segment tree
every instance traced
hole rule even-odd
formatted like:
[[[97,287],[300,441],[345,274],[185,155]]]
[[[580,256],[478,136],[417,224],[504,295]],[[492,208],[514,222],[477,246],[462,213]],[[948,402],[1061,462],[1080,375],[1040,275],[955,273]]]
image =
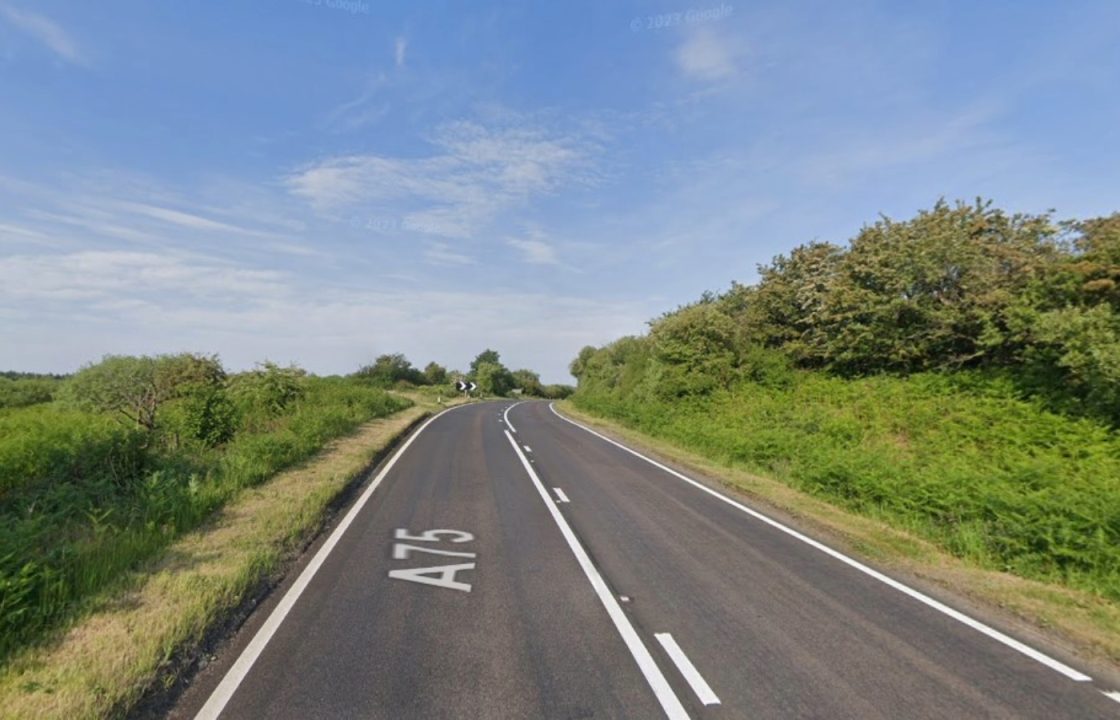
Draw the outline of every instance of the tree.
[[[500,396],[508,394],[515,386],[514,378],[510,372],[499,363],[483,362],[478,364],[473,377],[481,393]]]
[[[282,414],[306,394],[306,371],[293,364],[285,368],[269,361],[258,364],[254,370],[232,377],[231,388],[234,395],[244,404],[269,416],[277,416]]]
[[[202,387],[219,386],[225,379],[225,374],[216,356],[205,356],[184,353],[179,355],[143,356],[106,356],[98,363],[86,366],[67,381],[63,390],[64,397],[77,406],[93,411],[117,413],[148,431],[155,430],[159,408],[172,399],[183,396]]]
[[[569,365],[569,373],[579,381],[585,373],[588,363],[593,355],[597,352],[597,348],[589,345],[583,347],[577,356]]]
[[[891,369],[907,371],[1011,361],[1022,344],[1012,324],[1021,296],[1052,265],[1059,252],[1054,240],[1055,230],[1047,216],[1007,215],[979,199],[974,205],[938,203],[931,209],[904,223],[885,218],[859,232],[839,264],[814,324],[818,325],[824,356],[835,369],[858,372]]]
[[[520,388],[525,394],[540,397],[544,396],[544,390],[538,374],[528,369],[520,369],[512,372],[513,383],[515,388]]]
[[[661,366],[661,375],[658,382],[660,394],[668,397],[704,393],[718,387],[727,387],[735,376],[738,363],[737,329],[733,320],[714,303],[704,302],[680,309],[652,323],[650,335],[655,358]]]
[[[469,375],[476,376],[480,365],[487,363],[493,364],[501,366],[500,356],[498,352],[491,349],[486,349],[477,356],[470,364]]]
[[[412,366],[411,362],[401,353],[384,354],[377,357],[372,365],[368,365],[359,369],[355,376],[369,380],[377,384],[387,387],[403,381],[415,384],[425,384],[427,380],[424,374]]]
[[[446,368],[433,361],[426,365],[423,371],[427,384],[432,385],[442,385],[448,383],[448,372]]]
[[[779,254],[769,266],[759,266],[760,281],[754,289],[736,285],[723,299],[723,306],[739,317],[748,339],[765,347],[781,348],[803,364],[821,365],[825,355],[822,312],[835,283],[835,279],[844,254],[840,247],[827,243],[814,242],[794,249],[788,257]]]

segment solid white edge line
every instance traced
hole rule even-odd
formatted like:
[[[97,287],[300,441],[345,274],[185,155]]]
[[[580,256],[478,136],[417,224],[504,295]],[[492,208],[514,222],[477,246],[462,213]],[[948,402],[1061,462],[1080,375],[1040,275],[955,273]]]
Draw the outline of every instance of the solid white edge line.
[[[689,716],[643,642],[584,549],[511,434],[506,430],[506,436],[561,532],[598,597],[666,714],[672,720],[686,720]]]
[[[559,500],[559,502],[566,503],[570,503],[569,499],[561,488],[555,486],[553,489]]]
[[[555,416],[570,423],[688,483],[731,506],[812,547],[979,632],[1077,682],[1090,682],[1091,677],[971,617],[864,564],[763,514],[727,497],[703,484],[600,433],[560,414],[551,402],[549,406]]]
[[[503,417],[507,426],[515,433],[517,433],[517,430],[509,419],[508,413],[515,407],[525,402],[526,401],[520,401],[507,407],[503,413]]]
[[[655,637],[660,643],[704,706],[720,704],[720,700],[672,636],[668,633],[655,633]]]
[[[382,481],[407,449],[433,421],[455,408],[449,408],[438,413],[423,423],[392,456],[331,534],[267,618],[196,715],[194,720],[216,720],[230,700],[290,611],[331,552]]]
[[[1119,703],[1120,703],[1120,692],[1112,691],[1101,691],[1105,696]]]

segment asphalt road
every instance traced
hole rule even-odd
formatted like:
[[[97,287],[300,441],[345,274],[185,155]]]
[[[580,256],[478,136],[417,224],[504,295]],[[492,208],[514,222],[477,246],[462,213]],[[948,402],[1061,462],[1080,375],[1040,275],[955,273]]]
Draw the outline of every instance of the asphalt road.
[[[996,630],[693,481],[681,477],[557,416],[546,402],[463,405],[422,426],[368,485],[349,513],[299,572],[264,605],[211,671],[203,674],[171,713],[172,718],[802,718],[1120,718],[1120,703],[1106,682]]]

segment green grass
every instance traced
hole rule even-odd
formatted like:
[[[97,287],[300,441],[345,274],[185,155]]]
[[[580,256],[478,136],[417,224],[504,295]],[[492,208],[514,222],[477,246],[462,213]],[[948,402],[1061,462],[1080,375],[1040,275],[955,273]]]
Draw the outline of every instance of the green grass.
[[[977,375],[917,375],[906,378],[883,376],[852,380],[799,371],[793,383],[776,386],[746,383],[708,397],[666,402],[617,393],[580,391],[574,398],[576,406],[695,451],[722,464],[776,477],[796,488],[919,535],[976,565],[1086,590],[1115,601],[1120,599],[1120,440],[1105,425],[1046,412],[1040,405],[1018,398],[1010,384]]]
[[[42,405],[0,412],[0,662],[21,646],[40,639],[79,608],[83,600],[121,578],[127,571],[153,556],[184,532],[195,527],[243,489],[257,485],[279,471],[313,455],[331,439],[350,432],[369,419],[385,416],[410,405],[410,401],[343,379],[308,378],[303,398],[281,415],[264,418],[244,411],[241,430],[228,443],[212,449],[199,444],[157,445],[159,438],[126,426],[109,417]]]

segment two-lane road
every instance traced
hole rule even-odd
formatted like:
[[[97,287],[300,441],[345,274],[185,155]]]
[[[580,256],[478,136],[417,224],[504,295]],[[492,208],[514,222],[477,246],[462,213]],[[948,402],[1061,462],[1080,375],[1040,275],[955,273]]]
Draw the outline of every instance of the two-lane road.
[[[1120,705],[1090,676],[941,604],[730,499],[563,419],[545,402],[473,404],[445,412],[425,425],[387,462],[298,577],[270,607],[218,673],[201,677],[171,715],[186,718],[684,718],[1120,718]]]

